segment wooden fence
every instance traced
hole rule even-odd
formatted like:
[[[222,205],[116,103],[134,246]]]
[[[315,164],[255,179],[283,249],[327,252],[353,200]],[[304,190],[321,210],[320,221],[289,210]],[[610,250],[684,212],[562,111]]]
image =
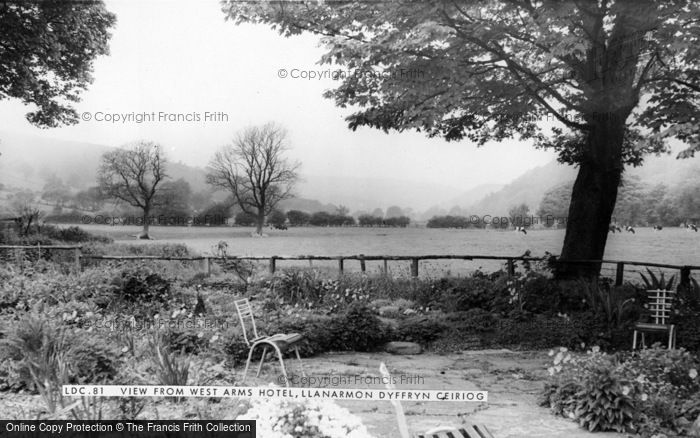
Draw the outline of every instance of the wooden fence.
[[[410,262],[410,273],[412,277],[418,277],[420,262],[431,260],[461,260],[465,261],[484,260],[504,261],[508,274],[514,276],[517,262],[537,262],[546,260],[540,257],[476,255],[414,255],[406,256],[384,255],[364,255],[324,256],[309,255],[283,256],[276,255],[268,256],[202,256],[178,257],[136,255],[130,256],[98,255],[82,254],[80,246],[0,246],[0,251],[7,250],[16,251],[62,251],[71,253],[70,260],[78,270],[82,269],[82,260],[114,260],[118,261],[139,260],[188,261],[199,261],[202,265],[202,269],[207,275],[211,274],[212,261],[268,261],[269,273],[274,274],[277,269],[277,261],[336,261],[339,275],[345,271],[346,262],[350,261],[359,262],[360,272],[366,272],[367,268],[366,261],[382,261],[386,273],[388,261],[405,261]],[[623,283],[626,267],[632,266],[673,270],[679,271],[679,285],[689,285],[692,271],[700,270],[700,266],[664,264],[660,263],[616,260],[583,260],[569,261],[557,259],[557,263],[585,263],[615,266],[615,284],[619,285]]]

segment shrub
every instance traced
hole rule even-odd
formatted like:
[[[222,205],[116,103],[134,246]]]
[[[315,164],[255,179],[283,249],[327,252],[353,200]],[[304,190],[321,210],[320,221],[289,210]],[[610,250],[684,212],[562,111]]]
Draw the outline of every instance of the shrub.
[[[78,243],[93,242],[105,244],[114,243],[112,238],[92,234],[77,226],[71,226],[66,228],[62,228],[57,226],[45,224],[41,228],[41,233],[50,238],[59,241],[69,243]]]
[[[154,302],[159,303],[166,303],[171,297],[171,289],[169,281],[162,277],[157,273],[145,267],[140,267],[135,269],[130,269],[122,271],[121,278],[117,280],[119,285],[118,295],[123,299],[128,302],[145,304]]]
[[[494,344],[502,346],[511,345],[532,349],[550,348],[558,346],[565,346],[569,348],[579,348],[581,344],[588,345],[596,338],[596,327],[595,319],[590,316],[575,315],[571,317],[558,316],[536,315],[526,319],[509,318],[500,320],[496,330],[491,339]]]
[[[104,383],[112,379],[117,373],[117,367],[114,358],[116,354],[101,341],[82,332],[77,332],[61,326],[57,326],[37,315],[26,315],[9,330],[5,332],[2,341],[2,355],[7,358],[9,363],[0,367],[0,375],[6,388],[11,389],[19,389],[25,386],[38,391],[50,412],[54,412],[59,405],[64,405],[60,387],[65,384]]]
[[[611,355],[603,353],[596,347],[583,356],[576,357],[563,348],[556,354],[553,365],[549,370],[552,376],[543,393],[542,402],[557,414],[576,419],[581,426],[593,431],[614,430],[620,432],[636,432],[646,437],[660,434],[678,436],[687,433],[686,429],[696,418],[700,409],[700,382],[698,378],[698,367],[700,363],[696,357],[683,350],[667,350],[656,347],[638,352]]]
[[[163,385],[181,386],[186,385],[189,373],[190,363],[187,358],[181,357],[171,351],[167,344],[167,340],[162,333],[155,332],[150,342],[151,356],[151,360],[155,368],[157,381]],[[179,401],[180,397],[175,397],[174,400]]]
[[[381,321],[367,305],[359,303],[353,303],[343,317],[338,320],[339,324],[332,328],[334,335],[334,342],[337,350],[346,351],[359,351],[363,352],[375,350],[384,344],[389,340],[390,332],[389,328]]]
[[[398,340],[414,342],[424,345],[434,341],[440,337],[447,328],[447,324],[438,318],[432,318],[424,316],[414,316],[400,321],[396,330],[396,336]]]
[[[83,330],[78,332],[74,332],[72,337],[78,339],[70,357],[75,373],[72,383],[84,384],[103,383],[111,381],[118,374],[118,367],[116,362],[117,352],[101,338],[91,335]]]
[[[498,322],[496,316],[489,312],[480,308],[475,308],[466,311],[456,312],[452,312],[446,315],[446,320],[450,322],[455,329],[465,333],[481,333],[493,331],[496,329]]]
[[[178,243],[154,243],[150,242],[147,244],[129,244],[123,243],[101,244],[90,243],[82,247],[83,253],[93,255],[134,255],[151,256],[174,257],[185,257],[194,255],[186,245]]]
[[[392,334],[389,327],[381,321],[367,305],[360,303],[352,303],[345,313],[331,316],[315,315],[302,317],[291,317],[283,318],[275,323],[272,328],[274,332],[291,333],[295,332],[303,335],[304,339],[299,351],[306,356],[327,351],[374,351],[387,342]]]

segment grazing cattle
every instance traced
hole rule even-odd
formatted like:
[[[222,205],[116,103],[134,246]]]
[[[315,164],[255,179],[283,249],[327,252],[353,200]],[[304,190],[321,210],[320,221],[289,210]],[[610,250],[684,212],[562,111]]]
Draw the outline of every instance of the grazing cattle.
[[[663,227],[659,225],[655,225],[653,228],[654,231],[660,231],[664,228]]]
[[[609,231],[614,232],[612,233],[619,232],[621,233],[622,231],[620,227],[614,224],[609,226]]]
[[[228,246],[227,242],[226,242],[222,240],[218,242],[215,248],[215,253],[220,257],[226,257],[227,250]]]
[[[527,233],[526,229],[524,228],[526,227],[522,227],[518,226],[520,227],[515,227],[515,231],[517,232],[521,232],[526,235]]]
[[[632,226],[626,226],[626,228],[625,228],[627,232],[631,232],[631,233],[635,234],[635,230],[634,229]]]
[[[696,232],[698,231],[698,227],[694,224],[689,224],[689,228],[693,231]]]

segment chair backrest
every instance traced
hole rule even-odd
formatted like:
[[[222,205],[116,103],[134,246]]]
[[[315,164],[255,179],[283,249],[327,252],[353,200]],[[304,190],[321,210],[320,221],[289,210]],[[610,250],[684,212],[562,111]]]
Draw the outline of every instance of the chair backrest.
[[[410,438],[408,426],[402,406],[399,400],[395,399],[392,399],[391,402],[393,404],[395,411],[399,428],[399,432],[402,438]],[[393,383],[391,376],[384,362],[381,362],[379,370],[385,382],[386,388],[390,390],[394,390],[395,386]]]
[[[249,345],[251,345],[251,340],[248,336],[248,326],[252,327],[251,328],[253,337],[252,340],[259,338],[256,327],[251,305],[250,304],[248,299],[235,300],[234,303],[240,320],[244,338],[245,342]]]
[[[672,303],[675,298],[675,291],[671,290],[648,290],[647,292],[649,301],[648,306],[652,320],[654,324],[666,324],[669,317],[670,319]]]

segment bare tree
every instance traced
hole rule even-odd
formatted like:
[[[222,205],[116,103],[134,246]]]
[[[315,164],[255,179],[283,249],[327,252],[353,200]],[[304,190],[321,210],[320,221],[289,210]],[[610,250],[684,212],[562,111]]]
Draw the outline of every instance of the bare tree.
[[[162,199],[158,194],[159,184],[168,177],[165,171],[166,161],[161,146],[153,142],[141,141],[127,145],[123,148],[108,152],[103,155],[98,174],[98,184],[102,193],[107,197],[124,202],[143,211],[143,231],[138,237],[142,239],[150,239],[149,230],[150,214],[153,208],[157,206]]]
[[[232,143],[224,147],[215,154],[208,167],[207,182],[211,185],[231,192],[243,212],[256,216],[256,232],[261,235],[265,219],[280,201],[291,197],[294,185],[298,180],[299,163],[291,163],[282,156],[288,148],[286,142],[286,131],[280,126],[274,123],[268,123],[260,127],[249,127],[237,134]]]
[[[18,227],[20,236],[26,236],[30,234],[32,225],[38,226],[43,212],[36,206],[34,194],[28,191],[23,191],[15,194],[10,203],[10,207],[14,214],[16,214],[18,219]]]

